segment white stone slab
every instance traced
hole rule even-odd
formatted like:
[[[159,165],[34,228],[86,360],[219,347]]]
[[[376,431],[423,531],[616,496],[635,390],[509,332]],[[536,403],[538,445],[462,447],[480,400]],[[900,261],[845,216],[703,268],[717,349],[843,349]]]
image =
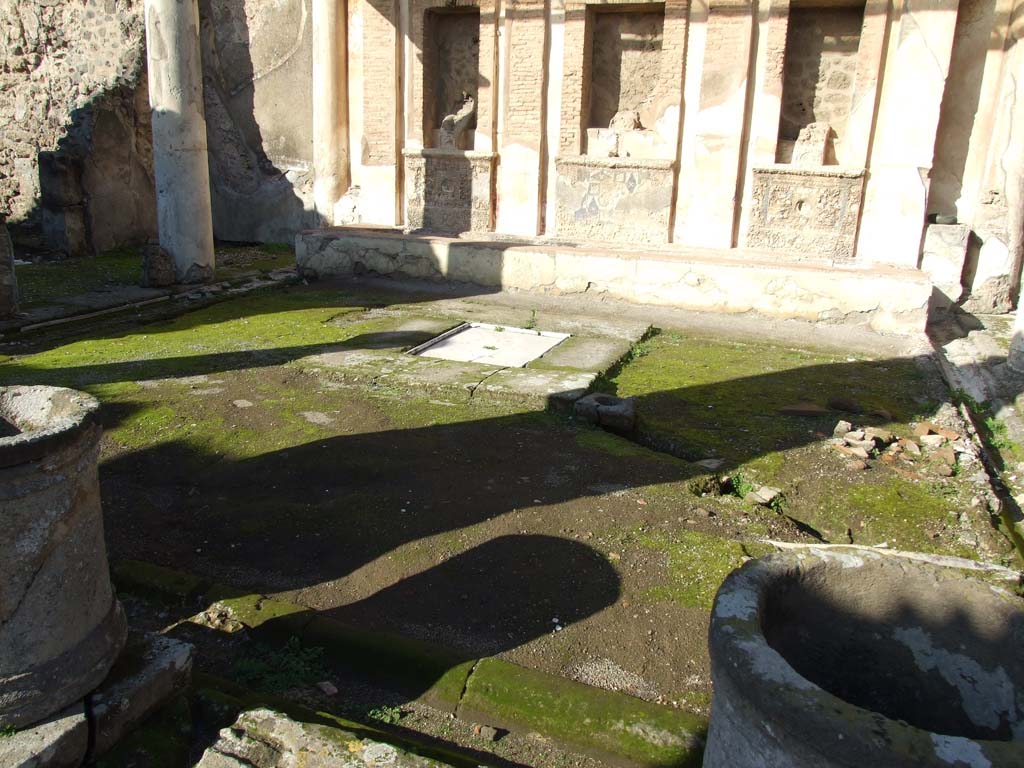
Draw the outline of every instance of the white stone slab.
[[[454,361],[477,363],[501,367],[522,367],[541,356],[567,338],[569,334],[539,331],[528,329],[479,323],[466,323],[439,337],[410,351],[411,354]]]

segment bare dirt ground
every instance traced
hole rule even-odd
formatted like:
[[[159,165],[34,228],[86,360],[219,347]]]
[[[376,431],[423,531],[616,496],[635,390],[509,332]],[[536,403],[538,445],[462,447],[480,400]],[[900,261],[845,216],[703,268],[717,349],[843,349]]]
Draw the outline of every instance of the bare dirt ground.
[[[638,399],[641,424],[633,436],[612,435],[557,413],[370,382],[342,386],[306,362],[320,351],[357,344],[382,328],[368,308],[417,303],[427,310],[435,296],[316,284],[228,301],[176,318],[150,322],[144,317],[8,348],[0,382],[53,383],[86,389],[101,398],[106,429],[100,475],[111,558],[143,560],[297,602],[354,626],[385,630],[440,643],[470,658],[497,654],[523,665],[705,714],[711,697],[706,637],[711,600],[722,578],[745,559],[771,550],[770,540],[869,544],[1011,561],[1010,546],[990,522],[987,479],[935,367],[887,349],[851,352],[721,337],[721,330],[667,328],[644,342],[596,383],[597,388]],[[831,433],[839,420],[891,431],[893,439],[916,440],[916,428],[929,419],[955,435],[933,450],[873,449],[861,460],[838,448]],[[741,498],[764,484],[782,492],[770,506]],[[817,403],[810,415],[786,414],[787,405]],[[529,308],[528,297],[507,297],[503,300]]]

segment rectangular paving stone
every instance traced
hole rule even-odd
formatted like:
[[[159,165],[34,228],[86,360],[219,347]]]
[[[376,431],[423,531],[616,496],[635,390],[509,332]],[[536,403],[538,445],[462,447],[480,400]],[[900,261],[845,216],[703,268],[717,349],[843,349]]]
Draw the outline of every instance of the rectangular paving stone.
[[[12,736],[0,738],[0,765],[4,768],[77,768],[85,759],[88,747],[89,733],[83,702],[79,702],[33,727],[19,731]]]
[[[87,698],[94,729],[94,755],[101,755],[173,697],[187,688],[191,680],[193,645],[158,635],[130,635],[124,651],[103,683]]]

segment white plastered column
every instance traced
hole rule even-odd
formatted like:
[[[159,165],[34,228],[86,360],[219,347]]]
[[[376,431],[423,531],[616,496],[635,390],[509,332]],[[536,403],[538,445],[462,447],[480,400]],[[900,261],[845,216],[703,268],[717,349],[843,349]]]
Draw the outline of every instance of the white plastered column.
[[[153,155],[160,246],[174,258],[178,282],[192,283],[212,280],[214,271],[214,250],[206,127],[204,113],[198,13],[197,0],[145,0],[145,8],[149,94],[152,117]]]
[[[1012,15],[1014,20],[1009,31],[1003,65],[1003,77],[1006,89],[1004,102],[1010,118],[1008,135],[1002,162],[1005,172],[1005,187],[1006,193],[1008,245],[1015,267],[1019,269],[1021,260],[1024,256],[1024,11],[1024,4],[1017,4]],[[1008,362],[1009,366],[1017,372],[1024,373],[1024,302],[1019,298]]]
[[[344,0],[312,0],[312,48],[313,128],[314,204],[323,224],[334,224],[334,207],[349,188],[348,130],[346,46],[347,30],[347,18]]]

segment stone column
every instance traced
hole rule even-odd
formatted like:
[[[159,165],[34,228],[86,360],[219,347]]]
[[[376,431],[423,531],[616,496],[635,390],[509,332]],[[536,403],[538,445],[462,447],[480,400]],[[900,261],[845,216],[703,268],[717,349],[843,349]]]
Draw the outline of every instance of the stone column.
[[[347,119],[346,24],[347,20],[343,0],[312,0],[313,106],[313,156],[315,176],[314,187],[314,203],[323,223],[334,224],[334,207],[349,187],[349,167],[347,143]]]
[[[178,281],[188,283],[210,281],[214,272],[214,253],[206,126],[204,112],[197,0],[145,0],[149,94],[152,117],[154,165],[160,245],[174,258]]]
[[[1010,125],[1003,162],[1005,173],[1005,194],[1007,209],[1007,244],[1013,269],[1020,270],[1024,257],[1024,85],[1021,81],[1024,68],[1024,4],[1017,4],[1007,39],[1003,70],[1003,75],[1009,97],[1005,102],[1009,108]],[[1007,362],[1013,370],[1024,373],[1024,304],[1019,296],[1024,295],[1024,289],[1019,293],[1013,336]]]
[[[4,219],[0,216],[0,317],[8,317],[18,312],[18,294],[14,263],[14,255],[13,246]]]

